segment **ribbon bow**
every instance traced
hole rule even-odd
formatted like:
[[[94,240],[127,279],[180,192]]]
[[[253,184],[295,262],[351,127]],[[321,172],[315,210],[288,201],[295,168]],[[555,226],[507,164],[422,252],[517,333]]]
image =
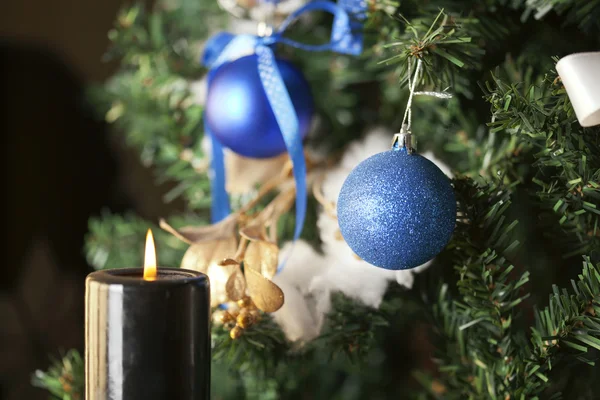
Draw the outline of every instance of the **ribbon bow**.
[[[218,33],[208,41],[202,58],[202,64],[209,68],[207,79],[209,88],[216,67],[245,55],[257,54],[259,76],[281,132],[293,166],[293,173],[296,186],[296,224],[294,234],[294,240],[298,239],[302,230],[306,212],[307,195],[306,182],[306,168],[297,115],[277,66],[271,46],[280,43],[308,51],[332,51],[343,54],[358,55],[362,50],[362,34],[360,30],[361,20],[365,17],[366,2],[362,0],[341,0],[340,5],[326,1],[315,1],[307,4],[288,16],[272,35],[263,37],[249,35],[236,35],[229,33]],[[320,45],[308,45],[283,37],[284,32],[294,20],[309,11],[325,11],[331,13],[334,17],[330,42]],[[218,142],[205,123],[205,134],[210,136],[212,144],[211,177],[212,199],[212,217],[213,223],[220,221],[230,214],[229,199],[225,189],[225,171],[222,145]],[[355,17],[352,21],[347,10]]]

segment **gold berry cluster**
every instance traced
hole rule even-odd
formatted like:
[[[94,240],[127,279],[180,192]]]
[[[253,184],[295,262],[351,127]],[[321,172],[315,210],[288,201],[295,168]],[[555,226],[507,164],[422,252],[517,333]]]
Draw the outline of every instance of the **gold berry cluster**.
[[[249,328],[260,320],[260,312],[250,297],[246,296],[245,297],[237,301],[237,307],[226,310],[222,310],[217,316],[217,321],[223,324],[225,327],[230,329],[230,337],[233,339],[237,339],[243,334],[244,330]]]
[[[63,370],[63,375],[58,378],[58,380],[64,392],[71,395],[71,396],[74,400],[78,400],[81,396],[76,392],[74,391],[73,384],[74,379],[72,374],[68,372],[64,371]]]

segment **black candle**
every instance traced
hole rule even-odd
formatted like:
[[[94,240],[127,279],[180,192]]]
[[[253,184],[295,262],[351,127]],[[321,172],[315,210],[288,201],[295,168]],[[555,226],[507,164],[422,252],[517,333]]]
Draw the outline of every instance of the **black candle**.
[[[154,276],[144,278],[144,269],[140,268],[101,270],[91,273],[86,280],[86,400],[128,400],[133,399],[156,400],[208,400],[210,395],[210,294],[208,277],[200,272],[175,268],[159,268],[154,270]]]

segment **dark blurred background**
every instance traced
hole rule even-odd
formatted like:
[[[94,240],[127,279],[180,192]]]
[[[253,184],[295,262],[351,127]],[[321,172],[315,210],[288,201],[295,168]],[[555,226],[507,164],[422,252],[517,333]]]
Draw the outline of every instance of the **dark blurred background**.
[[[142,216],[153,219],[166,213],[160,200],[161,189],[154,186],[150,172],[139,165],[136,154],[122,148],[117,135],[111,133],[85,97],[86,85],[103,82],[118,65],[102,62],[101,58],[108,45],[107,34],[124,0],[12,0],[0,5],[0,66],[1,120],[5,204],[3,208],[5,227],[3,255],[5,260],[0,281],[0,400],[48,399],[48,393],[30,386],[31,375],[36,369],[48,367],[51,356],[72,348],[83,350],[84,308],[84,278],[91,269],[83,256],[83,241],[89,217],[106,208],[116,212],[132,209]]]

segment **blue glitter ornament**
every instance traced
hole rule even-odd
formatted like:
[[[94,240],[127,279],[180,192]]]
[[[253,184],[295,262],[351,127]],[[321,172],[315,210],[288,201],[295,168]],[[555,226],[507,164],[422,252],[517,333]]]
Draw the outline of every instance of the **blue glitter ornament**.
[[[337,210],[339,224],[342,235],[349,246],[359,257],[373,265],[390,270],[410,269],[423,264],[433,258],[446,246],[454,230],[456,217],[456,204],[454,192],[449,179],[434,163],[415,153],[411,154],[403,147],[377,154],[361,162],[348,176],[342,187],[338,201]]]
[[[273,157],[286,151],[286,147],[274,114],[269,104],[259,76],[256,55],[249,55],[222,65],[215,70],[208,89],[205,110],[206,122],[212,133],[222,145],[243,156],[254,158],[264,158]],[[289,62],[277,59],[277,64],[298,118],[300,136],[305,138],[310,128],[314,106],[310,87],[300,71]]]

